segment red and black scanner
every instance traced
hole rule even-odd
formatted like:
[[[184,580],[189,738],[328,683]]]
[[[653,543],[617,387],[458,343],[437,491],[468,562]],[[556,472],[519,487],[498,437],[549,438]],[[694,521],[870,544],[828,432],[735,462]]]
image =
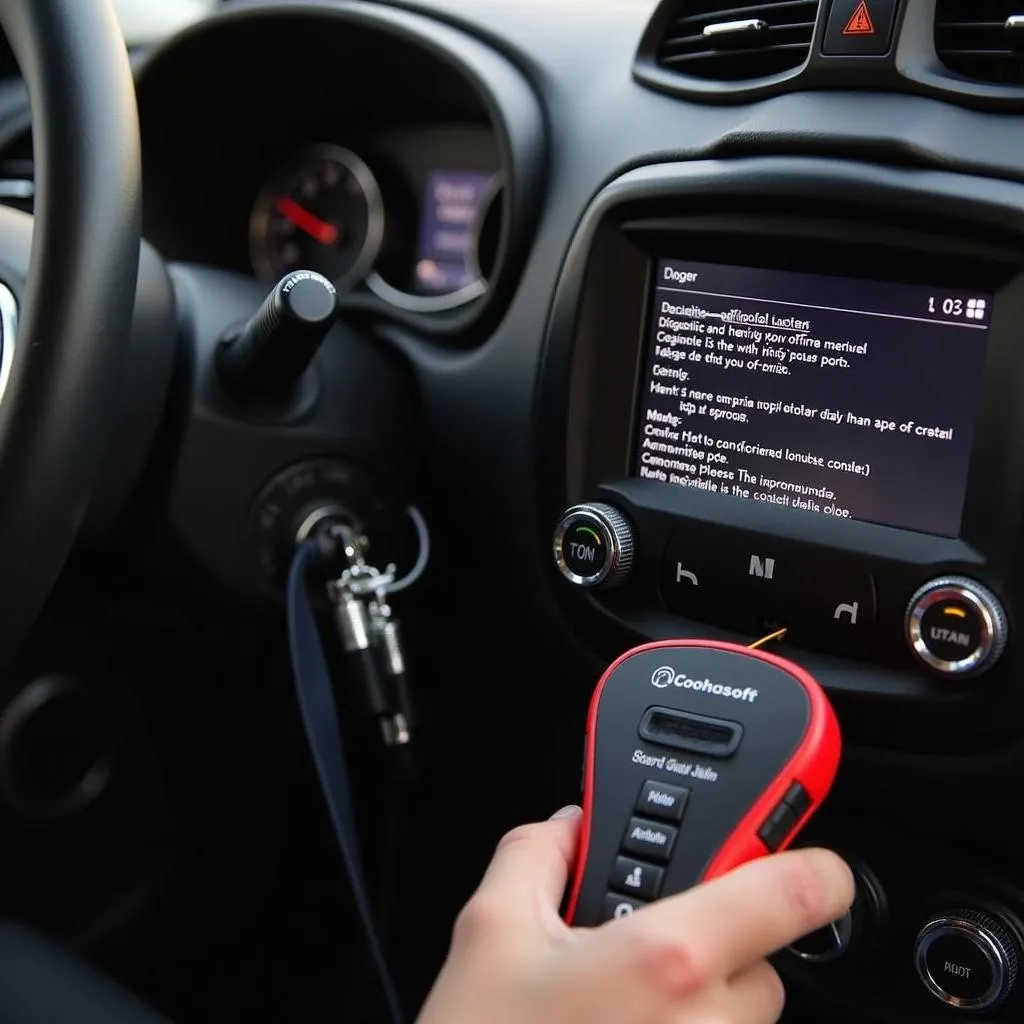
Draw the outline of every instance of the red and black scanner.
[[[589,711],[584,786],[584,817],[579,855],[565,919],[572,925],[591,926],[628,915],[653,900],[674,894],[725,873],[751,859],[785,849],[827,796],[838,767],[842,740],[835,714],[821,687],[806,671],[782,657],[732,644],[681,640],[646,645],[627,652],[609,667],[596,688]]]

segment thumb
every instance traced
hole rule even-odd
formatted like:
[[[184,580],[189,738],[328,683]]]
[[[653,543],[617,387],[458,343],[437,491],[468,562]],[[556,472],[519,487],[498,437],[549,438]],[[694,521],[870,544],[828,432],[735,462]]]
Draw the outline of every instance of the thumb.
[[[523,825],[506,834],[500,842],[478,890],[478,895],[488,903],[492,901],[502,904],[509,915],[520,914],[533,921],[557,919],[559,907],[578,846],[582,813],[579,807],[571,806],[562,809],[546,822]]]

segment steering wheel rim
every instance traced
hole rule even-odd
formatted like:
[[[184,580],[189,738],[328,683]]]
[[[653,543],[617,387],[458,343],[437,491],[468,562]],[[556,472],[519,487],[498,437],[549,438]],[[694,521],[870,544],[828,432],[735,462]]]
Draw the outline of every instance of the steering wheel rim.
[[[17,58],[28,90],[33,119],[36,184],[35,222],[27,281],[10,280],[18,271],[0,267],[0,278],[21,299],[17,344],[0,405],[0,665],[15,651],[50,593],[71,550],[94,489],[113,424],[117,394],[126,360],[141,236],[141,163],[138,121],[131,70],[123,38],[108,0],[0,0],[0,24]],[[20,230],[8,217],[17,213],[0,207],[0,232]]]

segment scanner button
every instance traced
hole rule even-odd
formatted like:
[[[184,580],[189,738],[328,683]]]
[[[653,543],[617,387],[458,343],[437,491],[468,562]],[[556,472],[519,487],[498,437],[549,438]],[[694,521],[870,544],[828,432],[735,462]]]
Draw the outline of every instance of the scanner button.
[[[618,857],[611,875],[610,886],[614,890],[652,901],[659,895],[664,877],[664,869],[639,861],[624,857]]]
[[[793,809],[783,800],[773,811],[762,825],[758,833],[759,838],[770,852],[774,852],[778,850],[793,831],[799,820]]]
[[[646,780],[636,805],[636,813],[646,817],[659,819],[678,824],[682,819],[690,792],[688,789],[665,784],[656,781]]]
[[[621,918],[628,917],[646,905],[643,901],[612,893],[606,895],[603,915],[600,923]]]
[[[650,861],[665,863],[670,860],[678,834],[678,829],[661,823],[640,818],[634,817],[630,821],[622,847],[623,851]]]
[[[810,810],[813,802],[806,790],[799,782],[794,782],[787,792],[784,798],[784,802],[791,808],[797,818],[800,819]]]

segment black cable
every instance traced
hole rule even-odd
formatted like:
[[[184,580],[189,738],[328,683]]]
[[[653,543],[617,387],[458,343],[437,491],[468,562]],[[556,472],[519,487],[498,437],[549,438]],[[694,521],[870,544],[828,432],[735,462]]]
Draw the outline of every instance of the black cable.
[[[318,542],[309,540],[296,551],[289,570],[286,604],[290,653],[300,710],[309,745],[373,965],[376,971],[392,1024],[403,1024],[404,1018],[375,922],[363,870],[350,783],[331,680],[315,619],[306,589],[306,572],[321,558]]]

